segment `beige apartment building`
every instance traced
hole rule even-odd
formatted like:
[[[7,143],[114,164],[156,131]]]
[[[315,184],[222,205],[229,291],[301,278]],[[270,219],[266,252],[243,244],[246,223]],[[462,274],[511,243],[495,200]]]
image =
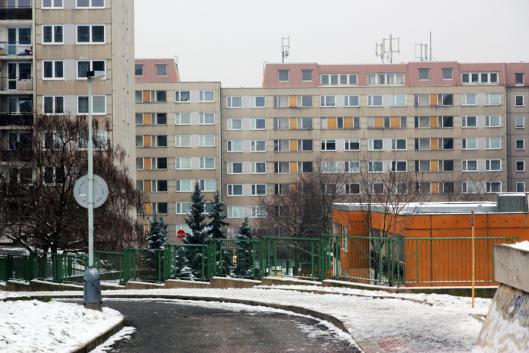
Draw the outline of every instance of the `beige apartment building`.
[[[88,100],[86,72],[90,70],[105,71],[105,79],[93,81],[93,111],[96,119],[109,122],[108,128],[97,131],[98,137],[123,146],[127,154],[126,166],[133,178],[135,171],[134,120],[134,80],[133,71],[134,65],[133,0],[1,0],[0,5],[0,135],[0,145],[3,150],[15,149],[17,144],[29,140],[35,117],[43,114],[88,115]]]
[[[377,193],[383,186],[376,176],[389,172],[406,173],[416,180],[413,192],[424,195],[424,200],[466,200],[488,198],[501,191],[525,191],[526,171],[525,135],[529,111],[526,105],[529,94],[529,64],[463,64],[455,62],[423,62],[406,64],[360,65],[266,64],[261,88],[217,88],[216,100],[218,116],[216,120],[220,143],[215,146],[220,159],[216,161],[217,189],[221,191],[232,233],[247,216],[255,227],[260,227],[267,213],[262,204],[264,198],[284,193],[305,173],[345,174],[341,185],[326,185],[326,190],[354,200],[362,190],[360,178],[371,174],[370,192]],[[176,229],[187,229],[183,223],[172,223],[182,196],[171,186],[163,194],[148,192],[150,199],[168,201],[162,207],[167,213],[168,223]],[[168,102],[164,111],[168,112],[167,139],[180,138],[185,129],[172,135],[171,114],[177,117],[184,105]],[[162,83],[158,86],[153,86],[166,91],[171,100],[180,88]],[[169,147],[167,151],[171,161],[187,154],[185,150]],[[176,179],[167,178],[167,183],[177,183],[186,174],[172,170]],[[144,176],[147,181],[159,178],[159,173],[151,172]],[[154,149],[147,151],[139,147],[138,153],[162,153]],[[208,87],[205,83],[194,83],[199,91]],[[137,89],[149,89],[137,79]],[[137,104],[138,111],[145,111],[145,104]],[[145,139],[138,128],[137,139]],[[193,111],[202,112],[199,104]],[[197,179],[203,177],[197,169]]]

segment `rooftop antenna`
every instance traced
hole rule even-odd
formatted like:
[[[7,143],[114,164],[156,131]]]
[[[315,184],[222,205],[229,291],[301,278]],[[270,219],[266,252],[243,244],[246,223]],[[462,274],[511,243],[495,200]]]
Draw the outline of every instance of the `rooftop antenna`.
[[[428,44],[424,43],[416,43],[415,46],[415,59],[419,59],[421,62],[426,61],[428,61]]]
[[[282,63],[284,63],[286,58],[289,56],[290,44],[290,40],[289,36],[285,36],[281,38],[281,45],[282,59]]]
[[[400,53],[400,37],[394,37],[391,33],[388,38],[382,38],[381,42],[376,44],[376,56],[381,58],[382,63],[389,60],[389,64],[393,62],[393,54],[397,54]]]
[[[432,58],[432,33],[430,30],[429,35],[429,57],[430,61],[434,60]]]

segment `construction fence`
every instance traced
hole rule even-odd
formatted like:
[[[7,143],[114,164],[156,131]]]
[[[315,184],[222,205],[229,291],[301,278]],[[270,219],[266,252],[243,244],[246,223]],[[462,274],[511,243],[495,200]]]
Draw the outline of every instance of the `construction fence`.
[[[226,276],[238,278],[257,279],[271,275],[317,280],[338,279],[368,284],[395,286],[450,286],[467,285],[471,284],[473,263],[476,285],[494,285],[494,276],[492,248],[494,244],[517,242],[517,237],[462,237],[422,238],[351,236],[343,235],[326,235],[319,237],[262,237],[258,239],[210,239],[206,244],[167,244],[164,249],[127,249],[123,252],[95,252],[95,265],[101,273],[102,280],[123,283],[130,281],[162,282],[168,279],[206,281],[215,276]],[[61,283],[82,283],[84,272],[88,265],[87,254],[58,254],[0,255],[0,281],[41,279]],[[472,247],[476,252],[472,262]]]

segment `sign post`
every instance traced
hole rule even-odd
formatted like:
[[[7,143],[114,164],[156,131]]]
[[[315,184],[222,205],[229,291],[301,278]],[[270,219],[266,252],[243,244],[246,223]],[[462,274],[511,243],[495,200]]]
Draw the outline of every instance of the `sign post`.
[[[474,211],[471,211],[471,226],[472,248],[472,308],[474,308],[475,304],[475,264],[476,266],[475,259],[475,216]]]

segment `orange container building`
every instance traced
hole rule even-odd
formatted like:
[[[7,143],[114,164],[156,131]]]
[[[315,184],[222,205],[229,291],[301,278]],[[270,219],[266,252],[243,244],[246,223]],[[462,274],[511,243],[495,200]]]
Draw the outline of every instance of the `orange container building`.
[[[475,283],[482,286],[494,284],[494,277],[492,249],[494,244],[529,240],[529,218],[527,198],[526,194],[514,193],[499,194],[497,202],[436,202],[412,203],[393,208],[399,210],[393,214],[381,204],[372,204],[369,210],[365,204],[355,203],[338,203],[333,205],[333,225],[335,234],[342,234],[339,257],[335,262],[335,275],[365,283],[379,284],[389,282],[396,285],[411,286],[467,286],[471,284],[472,274],[472,248],[475,248]]]

